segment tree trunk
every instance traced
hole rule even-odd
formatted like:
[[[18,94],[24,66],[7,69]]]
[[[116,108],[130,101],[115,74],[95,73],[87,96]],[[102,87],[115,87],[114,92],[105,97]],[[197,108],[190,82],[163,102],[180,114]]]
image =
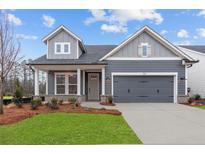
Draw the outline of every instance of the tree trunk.
[[[4,80],[0,79],[0,114],[3,114],[3,81]]]

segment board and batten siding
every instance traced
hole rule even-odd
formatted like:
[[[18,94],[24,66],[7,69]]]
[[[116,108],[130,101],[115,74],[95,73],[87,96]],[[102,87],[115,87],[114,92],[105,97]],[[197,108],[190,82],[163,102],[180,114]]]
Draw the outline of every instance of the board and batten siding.
[[[126,45],[124,46],[111,56],[112,57],[136,57],[134,58],[140,57],[139,54],[138,50],[138,46],[142,44],[140,43],[148,43],[151,47],[151,55],[148,57],[177,57],[177,55],[176,55],[171,51],[155,39],[147,33],[145,32],[144,32],[137,37],[131,41]]]
[[[77,59],[77,45],[78,47],[77,39],[76,39],[63,30],[62,30],[49,40],[48,41],[48,51],[47,55],[48,54],[47,58],[50,59]],[[55,54],[55,43],[58,42],[70,42],[70,54]]]
[[[105,85],[105,92],[107,95],[111,95],[111,79],[112,81],[111,73],[114,72],[177,72],[178,74],[178,95],[185,95],[185,80],[183,80],[185,77],[185,66],[182,65],[182,61],[180,60],[169,60],[171,61],[166,60],[156,61],[158,60],[142,61],[134,61],[136,60],[128,61],[118,61],[120,60],[110,61],[111,60],[107,61],[108,64],[105,69],[105,80],[106,78]]]

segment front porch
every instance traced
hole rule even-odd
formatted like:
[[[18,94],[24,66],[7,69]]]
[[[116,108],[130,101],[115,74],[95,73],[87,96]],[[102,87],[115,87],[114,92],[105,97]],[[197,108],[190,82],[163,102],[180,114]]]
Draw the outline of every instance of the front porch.
[[[82,102],[91,101],[91,102],[100,101],[104,98],[105,94],[105,65],[36,65],[34,66],[35,74],[35,97],[39,97],[39,71],[43,71],[46,72],[46,90],[45,101],[49,101],[51,98],[55,97],[61,100],[67,101],[69,97],[77,97],[78,101]]]

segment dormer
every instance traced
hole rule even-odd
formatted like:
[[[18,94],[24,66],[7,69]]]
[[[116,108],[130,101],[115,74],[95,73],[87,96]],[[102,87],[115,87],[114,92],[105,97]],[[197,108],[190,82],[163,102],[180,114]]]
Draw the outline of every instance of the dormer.
[[[67,28],[63,25],[61,25],[56,29],[45,37],[44,37],[43,41],[47,46],[47,59],[78,59],[82,54],[86,52],[85,48],[82,41],[78,36],[73,33]]]

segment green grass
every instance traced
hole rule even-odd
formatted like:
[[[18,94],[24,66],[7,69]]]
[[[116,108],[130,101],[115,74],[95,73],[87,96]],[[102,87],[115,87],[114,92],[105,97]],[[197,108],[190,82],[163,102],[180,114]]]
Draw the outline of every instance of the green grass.
[[[9,100],[13,99],[13,96],[5,96],[4,95],[3,100]]]
[[[138,144],[142,143],[125,121],[122,116],[104,115],[85,114],[65,113],[50,113],[48,114],[42,114],[22,121],[15,124],[0,126],[0,144]]]
[[[196,106],[198,107],[196,108],[205,109],[205,106]]]

